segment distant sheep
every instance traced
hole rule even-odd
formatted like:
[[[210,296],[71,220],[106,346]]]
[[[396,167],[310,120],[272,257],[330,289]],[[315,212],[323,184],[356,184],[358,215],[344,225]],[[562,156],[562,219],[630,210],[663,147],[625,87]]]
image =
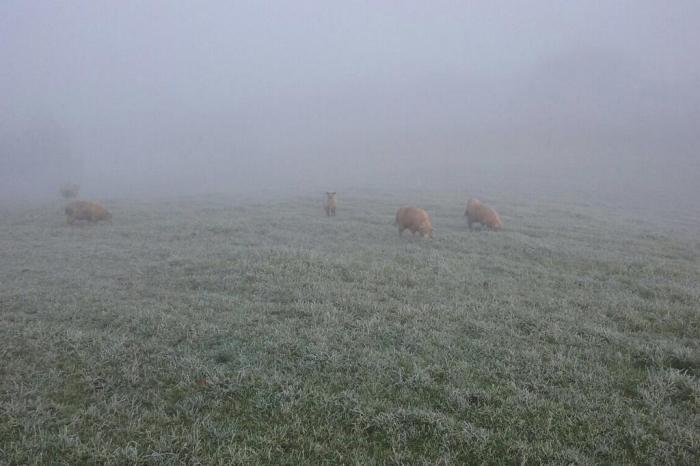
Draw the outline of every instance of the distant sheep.
[[[326,200],[324,206],[325,211],[327,216],[336,216],[336,209],[337,203],[336,196],[336,192],[326,192]]]
[[[394,225],[398,226],[399,237],[401,236],[404,230],[409,229],[414,236],[417,231],[423,238],[432,238],[433,227],[432,226],[430,217],[424,209],[413,207],[400,207],[397,212]]]
[[[468,200],[466,209],[464,214],[467,219],[470,231],[472,228],[472,224],[479,223],[495,231],[497,231],[501,229],[503,225],[499,214],[492,208],[482,203],[477,199],[472,198]]]
[[[79,185],[71,183],[66,183],[60,188],[60,192],[63,198],[68,199],[72,199],[77,197],[80,189]]]
[[[67,223],[71,225],[80,220],[85,220],[91,223],[103,220],[111,222],[112,214],[99,204],[86,201],[74,201],[67,205],[65,209],[65,213],[67,217]]]

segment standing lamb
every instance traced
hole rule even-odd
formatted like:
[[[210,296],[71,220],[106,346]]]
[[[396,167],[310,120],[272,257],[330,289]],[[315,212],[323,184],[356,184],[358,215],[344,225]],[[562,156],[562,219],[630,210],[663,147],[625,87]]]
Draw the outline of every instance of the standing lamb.
[[[336,192],[326,192],[327,197],[324,206],[325,211],[327,216],[336,216],[336,209],[337,203],[336,196]]]
[[[77,197],[80,189],[79,185],[72,183],[67,183],[60,187],[60,192],[62,196],[66,199],[72,199]]]

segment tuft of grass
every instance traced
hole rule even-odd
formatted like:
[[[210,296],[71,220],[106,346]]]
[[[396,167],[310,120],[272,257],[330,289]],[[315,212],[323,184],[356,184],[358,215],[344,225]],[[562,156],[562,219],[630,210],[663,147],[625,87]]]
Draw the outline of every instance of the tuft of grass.
[[[507,228],[499,233],[466,230],[462,200],[449,193],[420,194],[435,223],[435,239],[399,238],[392,224],[395,209],[406,202],[400,195],[377,197],[361,193],[343,198],[335,218],[324,217],[320,199],[303,198],[239,204],[224,198],[109,203],[114,224],[68,227],[55,204],[3,209],[0,231],[0,464],[195,464],[404,463],[697,464],[700,460],[700,250],[692,232],[634,220],[596,205],[536,204],[504,198],[497,202]]]

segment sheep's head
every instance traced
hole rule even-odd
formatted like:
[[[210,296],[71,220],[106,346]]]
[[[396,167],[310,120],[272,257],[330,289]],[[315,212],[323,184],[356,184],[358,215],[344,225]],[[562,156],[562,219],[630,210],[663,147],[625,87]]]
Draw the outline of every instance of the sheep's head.
[[[77,197],[79,190],[79,186],[75,184],[64,184],[60,189],[61,194],[64,198],[68,199]]]

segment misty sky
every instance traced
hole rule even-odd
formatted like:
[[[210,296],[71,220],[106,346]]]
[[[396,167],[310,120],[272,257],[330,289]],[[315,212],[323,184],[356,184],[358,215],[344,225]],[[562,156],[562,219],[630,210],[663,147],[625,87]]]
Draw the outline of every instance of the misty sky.
[[[55,1],[1,0],[0,5],[0,196],[40,194],[54,195],[62,181],[75,181],[97,196],[124,196],[136,193],[174,192],[173,186],[192,192],[298,186],[338,190],[351,187],[395,186],[489,190],[510,179],[524,187],[533,182],[597,189],[665,190],[684,196],[700,194],[696,181],[700,176],[700,2],[694,1],[365,1],[262,2],[220,1]]]

